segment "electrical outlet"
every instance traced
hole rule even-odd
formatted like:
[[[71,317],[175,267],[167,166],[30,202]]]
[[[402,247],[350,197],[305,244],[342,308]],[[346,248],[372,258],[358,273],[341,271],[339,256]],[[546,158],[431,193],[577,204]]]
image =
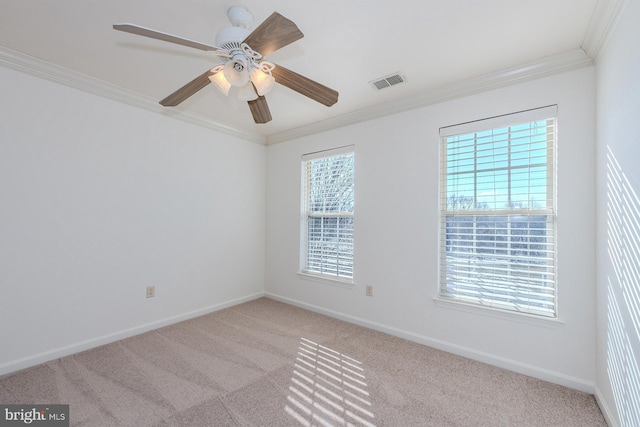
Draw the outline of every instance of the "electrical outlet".
[[[151,298],[155,296],[155,286],[147,286],[146,289],[146,298]]]
[[[366,288],[366,296],[372,297],[373,295],[373,287],[371,285],[367,285]]]

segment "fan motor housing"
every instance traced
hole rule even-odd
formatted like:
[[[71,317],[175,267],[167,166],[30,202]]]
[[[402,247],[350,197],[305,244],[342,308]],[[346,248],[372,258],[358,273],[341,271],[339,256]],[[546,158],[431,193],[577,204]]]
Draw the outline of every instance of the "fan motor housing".
[[[250,33],[248,29],[240,27],[229,27],[221,30],[217,33],[216,38],[216,46],[230,51],[234,49],[239,49],[241,44],[243,40],[245,40]]]

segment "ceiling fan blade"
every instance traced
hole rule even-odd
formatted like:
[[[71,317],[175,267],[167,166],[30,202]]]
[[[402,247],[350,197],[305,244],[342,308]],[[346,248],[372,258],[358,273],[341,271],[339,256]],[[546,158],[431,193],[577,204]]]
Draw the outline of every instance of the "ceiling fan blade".
[[[160,101],[160,104],[164,106],[176,106],[206,86],[210,83],[209,76],[215,74],[209,70],[207,71]]]
[[[256,100],[248,101],[249,107],[253,116],[255,123],[260,124],[269,122],[272,118],[266,100],[265,96],[259,96]]]
[[[132,24],[113,24],[113,29],[151,38],[159,40],[173,43],[206,51],[215,51],[219,48],[194,41],[175,36]]]
[[[326,106],[333,106],[338,100],[338,92],[299,74],[277,64],[271,72],[276,82],[285,86]]]
[[[271,15],[257,27],[253,31],[244,41],[252,49],[264,56],[266,56],[275,51],[295,41],[300,39],[304,36],[295,23],[276,12]]]

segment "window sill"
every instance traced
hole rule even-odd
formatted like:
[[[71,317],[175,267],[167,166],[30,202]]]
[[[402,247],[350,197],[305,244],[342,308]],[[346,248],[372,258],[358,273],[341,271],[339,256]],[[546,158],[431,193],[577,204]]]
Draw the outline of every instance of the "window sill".
[[[335,278],[324,276],[314,274],[301,271],[297,273],[299,277],[305,280],[326,284],[340,287],[350,289],[354,287],[354,281],[351,279]]]
[[[530,314],[504,310],[490,307],[477,305],[454,300],[446,299],[437,296],[433,298],[435,305],[439,307],[461,311],[505,320],[546,327],[556,329],[561,327],[566,323],[556,318],[545,317]]]

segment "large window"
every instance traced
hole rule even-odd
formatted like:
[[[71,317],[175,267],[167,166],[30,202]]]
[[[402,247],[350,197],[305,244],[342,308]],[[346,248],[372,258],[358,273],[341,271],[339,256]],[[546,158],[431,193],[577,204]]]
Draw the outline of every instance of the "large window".
[[[301,272],[347,282],[351,282],[353,278],[354,220],[354,157],[353,146],[304,155],[302,159],[302,206],[301,229]]]
[[[441,236],[440,297],[461,302],[556,318],[555,229],[555,174],[556,110],[554,106],[441,129]]]

